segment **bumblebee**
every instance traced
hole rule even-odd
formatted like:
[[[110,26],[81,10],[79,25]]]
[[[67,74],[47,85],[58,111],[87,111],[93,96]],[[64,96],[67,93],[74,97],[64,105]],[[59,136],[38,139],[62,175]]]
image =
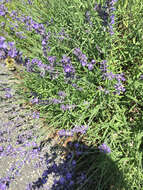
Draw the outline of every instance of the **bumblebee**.
[[[6,66],[8,69],[8,70],[13,71],[17,70],[16,69],[15,60],[12,58],[8,56],[5,60]]]

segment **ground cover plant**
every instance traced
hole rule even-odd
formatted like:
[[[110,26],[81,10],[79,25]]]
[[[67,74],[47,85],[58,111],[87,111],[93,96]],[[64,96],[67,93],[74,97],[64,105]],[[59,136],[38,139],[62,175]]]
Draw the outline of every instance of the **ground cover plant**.
[[[23,1],[10,0],[8,1],[1,1],[0,10],[1,31],[0,32],[0,59],[6,59],[6,65],[17,64],[25,66],[25,70],[22,74],[24,79],[24,86],[28,89],[27,93],[20,91],[26,100],[32,103],[37,112],[34,113],[45,118],[48,126],[57,129],[60,137],[64,136],[73,137],[77,136],[79,141],[81,140],[89,146],[93,145],[100,150],[105,149],[104,153],[110,153],[109,156],[117,165],[124,178],[126,185],[123,189],[143,189],[142,159],[143,137],[143,100],[143,28],[142,30],[143,3],[138,0],[123,1],[119,0],[97,1],[79,0],[67,1],[69,0]],[[44,139],[44,135],[49,128],[41,129],[40,140]],[[97,189],[110,189],[106,184],[102,187],[97,185]],[[105,170],[107,165],[102,165]],[[105,175],[103,171],[101,178]],[[94,170],[97,166],[95,161],[96,167],[91,168]],[[94,172],[96,177],[98,172]]]

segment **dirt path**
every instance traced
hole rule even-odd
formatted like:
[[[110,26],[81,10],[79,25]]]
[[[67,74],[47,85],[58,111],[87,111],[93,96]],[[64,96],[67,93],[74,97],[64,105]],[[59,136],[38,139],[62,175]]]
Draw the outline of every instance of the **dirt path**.
[[[37,189],[36,185],[32,189],[28,184],[34,181],[40,180],[42,176],[44,170],[47,169],[46,160],[50,158],[54,153],[55,155],[55,150],[51,150],[54,145],[53,141],[46,143],[41,149],[40,144],[37,145],[35,140],[38,134],[38,131],[43,124],[39,118],[33,119],[33,112],[30,110],[21,106],[18,102],[22,97],[19,96],[16,91],[15,84],[16,81],[12,72],[8,71],[2,63],[0,63],[0,122],[0,190],[6,190],[4,189],[15,190],[24,190]],[[46,190],[50,189],[53,183],[53,179],[52,174],[50,174],[47,181],[43,186],[43,188],[41,184],[38,189],[46,189]],[[60,159],[57,155],[56,162],[59,162]]]

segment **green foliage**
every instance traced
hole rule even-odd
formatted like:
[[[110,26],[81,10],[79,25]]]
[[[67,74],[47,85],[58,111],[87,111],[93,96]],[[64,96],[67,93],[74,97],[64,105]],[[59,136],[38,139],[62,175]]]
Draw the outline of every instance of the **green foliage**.
[[[70,129],[75,125],[89,125],[89,129],[84,138],[87,144],[92,144],[97,146],[104,142],[108,143],[112,150],[111,158],[115,161],[122,172],[127,185],[126,189],[143,189],[142,158],[143,151],[141,149],[143,137],[142,128],[143,130],[143,80],[140,79],[140,75],[143,74],[143,19],[143,3],[138,0],[119,0],[116,5],[114,32],[112,37],[107,30],[103,30],[102,20],[94,9],[95,1],[83,0],[50,0],[48,1],[34,0],[33,5],[23,4],[17,0],[7,5],[9,10],[18,10],[19,15],[24,14],[29,15],[37,22],[42,23],[49,22],[53,18],[53,23],[46,27],[46,32],[51,32],[49,43],[52,49],[48,52],[48,56],[56,56],[59,63],[64,54],[70,57],[73,64],[76,70],[76,74],[79,78],[71,81],[84,90],[81,91],[76,89],[70,84],[65,83],[63,69],[59,66],[54,67],[59,71],[59,75],[57,79],[51,80],[48,73],[44,78],[35,73],[29,73],[25,72],[24,76],[25,86],[33,92],[37,93],[39,98],[43,100],[51,98],[59,98],[58,91],[64,91],[67,95],[64,100],[64,104],[76,105],[76,107],[68,111],[62,111],[59,104],[41,105],[35,105],[35,109],[38,109],[42,115],[46,118],[49,127],[54,127],[58,129]],[[19,23],[18,31],[23,31],[26,39],[20,39],[10,30],[8,20],[4,31],[8,33],[7,40],[14,40],[18,49],[23,52],[23,55],[31,59],[37,58],[45,64],[49,63],[44,57],[41,48],[41,39],[40,35],[25,29],[23,23]],[[114,73],[124,73],[126,80],[124,83],[126,90],[122,95],[114,95],[114,90],[115,80],[102,80],[102,74],[99,67],[99,63],[103,60],[107,60],[110,70]],[[88,61],[94,59],[96,63],[93,71],[89,71],[86,67],[82,67],[80,63],[72,53],[74,48],[80,48],[84,54],[88,57]],[[92,26],[85,20],[86,11],[90,11]],[[57,38],[63,28],[67,36],[62,40]],[[105,89],[109,90],[108,94],[98,88],[101,86]],[[23,93],[26,100],[29,100],[29,96]],[[96,45],[101,49],[102,53],[98,51]],[[97,1],[97,3],[103,3],[106,1]]]

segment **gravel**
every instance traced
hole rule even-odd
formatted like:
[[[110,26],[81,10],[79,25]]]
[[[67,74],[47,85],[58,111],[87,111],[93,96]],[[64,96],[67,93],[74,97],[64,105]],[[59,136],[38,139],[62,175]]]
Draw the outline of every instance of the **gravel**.
[[[0,116],[0,189],[19,190],[28,190],[28,184],[36,181],[41,178],[44,170],[47,169],[46,160],[53,157],[53,155],[56,155],[55,160],[56,164],[61,162],[60,155],[61,151],[53,147],[56,145],[54,138],[53,140],[44,141],[46,142],[41,147],[41,143],[36,144],[36,140],[39,131],[43,124],[40,119],[33,119],[33,114],[32,110],[20,105],[18,102],[23,99],[16,92],[15,83],[17,79],[15,79],[13,73],[9,71],[5,68],[4,64],[0,63]],[[38,189],[51,189],[54,180],[52,174],[50,174],[47,181],[43,186],[40,184]]]

